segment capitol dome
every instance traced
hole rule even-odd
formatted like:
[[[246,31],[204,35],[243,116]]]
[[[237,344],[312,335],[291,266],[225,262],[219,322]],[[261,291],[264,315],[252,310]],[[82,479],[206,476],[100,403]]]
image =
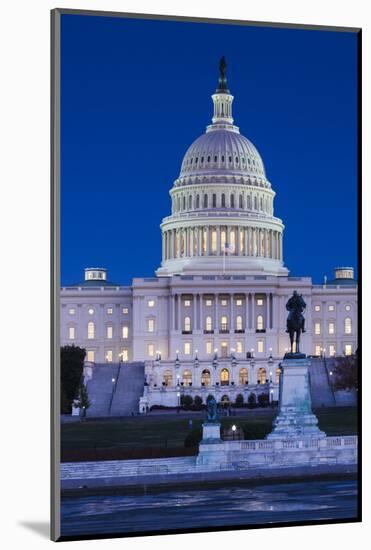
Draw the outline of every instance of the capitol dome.
[[[163,219],[161,226],[163,247],[161,267],[155,272],[159,276],[169,276],[177,274],[200,274],[237,273],[287,275],[288,271],[283,264],[282,243],[283,225],[281,220],[274,216],[273,205],[275,194],[267,177],[262,159],[253,143],[241,134],[232,117],[232,104],[234,98],[229,91],[225,74],[226,64],[222,57],[218,87],[212,97],[214,108],[212,123],[206,128],[206,132],[195,140],[188,149],[184,157],[179,175],[170,191],[172,206],[171,215]]]

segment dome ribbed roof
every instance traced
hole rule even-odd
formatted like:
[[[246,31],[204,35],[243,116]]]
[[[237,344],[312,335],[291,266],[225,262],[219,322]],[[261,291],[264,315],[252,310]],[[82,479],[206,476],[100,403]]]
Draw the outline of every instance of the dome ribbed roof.
[[[265,177],[265,172],[263,162],[255,146],[245,137],[238,132],[225,129],[214,129],[202,135],[194,141],[188,149],[184,157],[181,168],[180,177],[192,175],[203,175],[217,173],[220,175],[224,171],[229,174],[259,176]]]

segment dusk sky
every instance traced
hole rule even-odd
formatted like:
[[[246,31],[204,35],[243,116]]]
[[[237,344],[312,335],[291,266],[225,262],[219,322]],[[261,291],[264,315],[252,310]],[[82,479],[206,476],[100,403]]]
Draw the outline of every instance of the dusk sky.
[[[233,117],[242,134],[254,143],[262,157],[268,178],[275,192],[275,213],[285,224],[283,243],[284,261],[292,276],[312,276],[315,283],[322,282],[324,274],[332,278],[334,266],[357,266],[357,38],[355,33],[300,30],[72,15],[62,15],[61,138],[61,284],[71,284],[82,280],[84,267],[107,267],[110,281],[128,285],[133,277],[152,276],[161,263],[161,219],[171,213],[169,191],[179,174],[182,159],[190,144],[203,133],[212,116],[212,95],[217,85],[219,57],[226,55],[229,88],[234,96]]]

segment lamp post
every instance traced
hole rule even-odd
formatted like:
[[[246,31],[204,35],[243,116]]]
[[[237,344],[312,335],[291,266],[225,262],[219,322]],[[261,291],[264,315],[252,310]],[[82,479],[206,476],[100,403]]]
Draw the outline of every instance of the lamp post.
[[[231,430],[232,428],[232,435],[234,441],[235,439],[235,433],[237,428],[235,424],[233,424]]]

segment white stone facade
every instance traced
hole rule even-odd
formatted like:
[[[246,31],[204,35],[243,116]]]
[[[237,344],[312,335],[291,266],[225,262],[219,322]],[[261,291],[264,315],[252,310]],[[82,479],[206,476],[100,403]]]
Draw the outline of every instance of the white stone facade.
[[[132,285],[126,287],[110,283],[105,269],[88,268],[83,283],[63,287],[61,291],[61,345],[76,344],[87,349],[87,362],[98,363],[125,361],[146,361],[147,386],[141,404],[176,406],[182,394],[199,395],[204,401],[209,393],[214,393],[219,401],[228,398],[233,402],[239,393],[247,400],[249,394],[268,393],[270,399],[277,400],[277,368],[288,346],[285,303],[295,289],[306,301],[306,333],[302,335],[301,351],[309,355],[354,353],[357,347],[357,287],[352,268],[337,268],[334,281],[321,285],[313,285],[310,277],[290,277],[283,261],[283,223],[273,212],[274,192],[266,176],[262,160],[254,145],[233,124],[231,95],[224,84],[213,96],[214,116],[205,133],[193,143],[185,155],[179,177],[171,188],[172,214],[162,221],[162,262],[154,278],[133,278]]]

